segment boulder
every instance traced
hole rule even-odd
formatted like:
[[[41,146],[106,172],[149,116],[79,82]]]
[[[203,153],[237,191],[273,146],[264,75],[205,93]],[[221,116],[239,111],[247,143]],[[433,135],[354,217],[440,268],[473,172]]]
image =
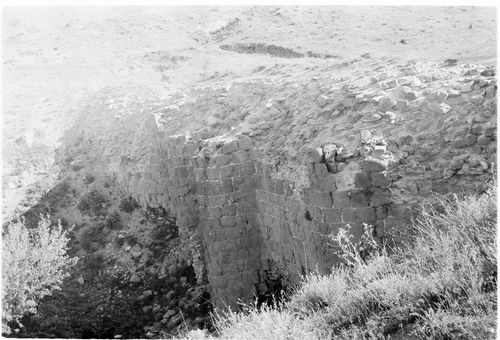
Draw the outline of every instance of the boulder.
[[[369,189],[371,186],[371,181],[369,173],[364,172],[360,172],[355,174],[354,183],[356,186],[357,187],[365,189]]]
[[[170,301],[174,299],[175,295],[176,294],[174,290],[170,290],[166,295],[167,300]]]
[[[322,107],[326,106],[328,99],[328,97],[324,95],[319,95],[316,101],[316,102],[318,105],[318,106]]]
[[[456,172],[456,170],[450,169],[445,169],[443,173],[443,179],[448,179],[454,176]]]
[[[379,105],[378,110],[385,112],[391,109],[396,105],[396,101],[393,99],[388,97],[384,97],[379,101]]]
[[[178,313],[174,310],[172,309],[168,309],[170,310],[167,310],[163,316],[164,321],[165,320],[169,320],[172,317]]]
[[[451,109],[452,108],[448,105],[444,103],[439,104],[435,103],[427,103],[427,108],[433,112],[438,113],[448,113]]]
[[[168,266],[168,273],[171,277],[172,276],[176,273],[178,269],[176,264],[173,264]]]
[[[405,99],[410,101],[415,100],[418,96],[416,92],[414,91],[409,91],[404,93],[404,97]]]
[[[268,289],[267,285],[264,283],[261,283],[257,284],[257,289],[258,293],[262,295],[266,293],[267,293]]]
[[[238,146],[237,141],[232,141],[223,145],[222,151],[224,154],[228,154],[233,152],[238,151]]]
[[[481,95],[475,95],[470,98],[470,102],[477,106],[481,105],[483,103],[484,99],[485,98]]]
[[[491,138],[484,136],[482,136],[478,138],[477,143],[481,145],[485,145],[491,143],[493,140]]]
[[[473,82],[469,82],[464,84],[463,84],[461,88],[460,87],[460,92],[463,93],[469,93],[473,91],[473,87],[474,83]]]
[[[449,58],[451,59],[446,59],[444,62],[444,66],[450,67],[451,66],[456,66],[458,62],[458,60],[453,58]]]
[[[438,103],[444,103],[446,100],[448,96],[448,93],[444,91],[440,90],[438,91],[437,92],[437,99]]]
[[[378,158],[372,157],[369,156],[360,163],[361,167],[364,171],[369,172],[381,172],[386,170],[389,166],[389,160],[385,159]]]
[[[161,327],[161,323],[159,322],[155,322],[151,328],[150,330],[151,332],[155,332],[155,333],[160,331]]]
[[[366,130],[363,130],[360,132],[361,136],[361,142],[364,144],[368,144],[370,142],[372,135],[370,131]]]
[[[305,164],[314,163],[320,163],[323,157],[323,152],[321,148],[316,148],[308,146],[303,146],[299,151],[299,158],[300,156],[301,163]]]
[[[374,146],[374,148],[373,153],[376,154],[380,155],[385,153],[387,151],[387,147],[384,145],[378,145]]]
[[[134,283],[136,283],[141,282],[141,278],[136,274],[133,274],[129,280],[129,282]]]
[[[398,80],[394,78],[390,79],[389,79],[380,83],[382,89],[386,90],[389,89],[393,88],[398,86]]]
[[[337,157],[336,155],[335,159],[338,162],[343,162],[347,159],[354,157],[354,153],[344,150],[340,153],[337,153]]]
[[[391,124],[394,124],[396,120],[397,117],[395,113],[390,111],[387,111],[386,113],[386,117],[390,120]]]
[[[476,136],[473,134],[468,134],[463,140],[465,145],[468,146],[474,145],[474,144],[476,141]]]
[[[337,146],[333,144],[328,144],[323,147],[323,153],[326,161],[329,162],[333,161],[337,153]]]
[[[494,77],[496,74],[495,70],[493,69],[487,69],[483,71],[479,74],[482,76],[489,77]]]
[[[375,172],[371,174],[371,177],[372,185],[378,187],[382,187],[389,186],[391,183],[391,179],[388,174],[387,172]]]
[[[201,328],[202,327],[204,326],[205,320],[205,319],[201,317],[197,317],[194,321],[197,326]]]
[[[172,329],[178,325],[182,322],[182,317],[181,315],[177,315],[173,317],[168,321],[167,326],[170,329]]]

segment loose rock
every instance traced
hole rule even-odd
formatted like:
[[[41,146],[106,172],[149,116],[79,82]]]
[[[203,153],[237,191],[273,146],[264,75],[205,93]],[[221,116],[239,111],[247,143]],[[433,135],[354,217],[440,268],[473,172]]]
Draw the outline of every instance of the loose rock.
[[[328,98],[324,95],[320,95],[320,97],[319,95],[316,101],[318,105],[318,106],[322,107],[326,106]]]
[[[308,146],[305,146],[300,149],[299,150],[299,156],[303,164],[313,163],[317,163],[321,162],[323,156],[323,152],[321,148],[316,148]]]
[[[485,98],[481,95],[475,95],[470,98],[471,103],[472,103],[477,106],[481,105],[483,103],[484,99]]]
[[[323,147],[323,153],[326,161],[329,162],[334,161],[336,155],[338,150],[336,145],[332,144],[328,144]]]
[[[389,166],[389,161],[385,159],[381,159],[372,157],[367,157],[366,159],[361,162],[361,167],[364,171],[369,172],[379,172],[387,170]]]
[[[362,130],[361,133],[361,142],[365,144],[368,144],[370,141],[372,135],[370,131],[366,130]]]
[[[132,283],[137,283],[141,281],[141,279],[137,274],[133,274],[130,279],[129,281]]]
[[[396,105],[396,101],[394,99],[387,97],[385,97],[380,100],[378,110],[384,112],[385,112],[391,109]]]

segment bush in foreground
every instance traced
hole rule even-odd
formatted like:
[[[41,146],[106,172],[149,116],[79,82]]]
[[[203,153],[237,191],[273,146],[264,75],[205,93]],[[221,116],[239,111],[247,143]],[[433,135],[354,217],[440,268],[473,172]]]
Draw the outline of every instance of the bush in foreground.
[[[76,262],[77,258],[70,258],[66,255],[69,238],[60,223],[56,226],[50,227],[50,216],[42,216],[36,228],[28,229],[25,225],[23,220],[8,225],[4,231],[2,239],[2,333],[10,334],[11,330],[9,326],[18,323],[21,317],[28,313],[36,313],[37,303],[45,296],[50,295],[52,291],[58,289],[69,270]]]
[[[283,306],[272,309],[248,307],[245,313],[220,313],[216,317],[218,333],[223,338],[254,339],[321,339],[325,338],[342,339],[373,339],[393,337],[437,338],[490,339],[495,337],[496,319],[496,187],[492,185],[486,193],[480,196],[470,196],[461,201],[441,197],[433,204],[425,204],[420,215],[409,228],[413,240],[403,249],[385,249],[369,239],[370,232],[368,228],[362,244],[354,243],[346,228],[331,238],[340,246],[345,263],[334,269],[331,275],[310,274],[306,277],[304,283]],[[370,258],[361,257],[360,246],[366,249],[368,244],[372,250]]]

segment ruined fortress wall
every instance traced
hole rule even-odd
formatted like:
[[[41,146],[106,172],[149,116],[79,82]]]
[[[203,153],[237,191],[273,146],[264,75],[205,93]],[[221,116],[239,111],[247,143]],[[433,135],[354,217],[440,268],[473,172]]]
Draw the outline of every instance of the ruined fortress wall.
[[[390,125],[381,121],[358,124],[352,136],[356,149],[347,156],[328,160],[324,149],[311,158],[315,151],[310,149],[300,161],[305,185],[279,175],[275,165],[266,163],[256,150],[253,139],[244,135],[221,138],[203,134],[188,136],[166,136],[158,128],[152,116],[139,128],[130,128],[131,140],[124,138],[122,144],[129,143],[119,161],[113,160],[117,142],[97,142],[111,147],[102,151],[107,169],[116,173],[132,195],[145,207],[162,207],[176,217],[182,242],[190,249],[192,263],[199,281],[210,283],[214,303],[220,307],[235,306],[238,299],[249,299],[257,292],[266,293],[266,284],[280,276],[294,284],[303,274],[316,268],[326,273],[337,260],[328,236],[348,224],[357,239],[363,233],[363,223],[374,225],[376,236],[381,239],[393,237],[408,218],[412,206],[431,196],[433,192],[462,194],[484,191],[496,164],[496,83],[475,74],[463,79],[464,85],[457,90],[426,92],[409,104],[403,100],[396,102],[406,122]],[[386,138],[386,145],[374,147],[363,141],[366,129]],[[349,115],[358,118],[362,115],[353,109],[357,101],[371,100],[379,106],[383,99],[366,99],[364,95],[356,97]],[[95,132],[95,138],[116,139],[112,132],[119,129],[110,123],[106,133]],[[94,131],[96,122],[92,121],[86,131]],[[432,125],[432,132],[425,129]]]
[[[351,158],[341,172],[331,173],[324,162],[311,162],[304,165],[310,186],[299,191],[293,189],[295,184],[276,178],[276,171],[273,166],[259,161],[252,147],[252,140],[247,137],[233,140],[225,144],[213,154],[200,152],[206,144],[205,140],[189,141],[183,136],[170,137],[160,137],[157,159],[151,155],[149,164],[145,166],[132,191],[141,204],[154,207],[162,206],[176,216],[182,238],[190,248],[198,280],[210,283],[215,304],[220,307],[235,306],[237,299],[250,299],[256,292],[256,286],[260,293],[265,293],[265,283],[276,269],[288,282],[297,282],[301,275],[316,268],[326,273],[337,260],[328,235],[349,224],[356,239],[362,235],[364,223],[375,225],[379,236],[386,236],[403,223],[405,206],[394,201],[392,190],[391,167],[390,162],[372,156]],[[443,179],[431,180],[431,186],[442,185]]]
[[[257,163],[257,183],[256,188],[257,208],[256,213],[262,240],[262,258],[263,268],[270,259],[291,276],[291,281],[296,281],[300,275],[317,268],[322,272],[328,272],[337,260],[329,235],[337,233],[340,228],[349,225],[356,240],[360,238],[364,231],[364,223],[374,225],[378,222],[383,224],[388,215],[389,207],[392,202],[388,191],[389,181],[385,180],[386,171],[374,171],[374,181],[356,165],[353,159],[350,166],[344,170],[350,177],[351,183],[339,173],[333,174],[328,171],[325,163],[311,163],[307,165],[310,187],[302,190],[300,194],[292,190],[293,183],[281,180],[273,180],[272,167]],[[369,171],[380,170],[369,166],[371,162],[367,161]]]
[[[206,143],[201,139],[187,141],[185,136],[163,137],[160,133],[156,158],[153,151],[146,159],[147,163],[133,176],[136,180],[131,184],[130,190],[135,198],[145,207],[163,207],[176,217],[182,241],[191,249],[193,264],[199,282],[208,281],[211,286],[214,303],[222,308],[226,305],[234,306],[238,298],[249,298],[254,295],[260,266],[260,236],[255,221],[254,158],[250,139],[243,139],[225,144],[217,155],[197,155]]]
[[[398,174],[406,172],[416,187],[414,194],[424,197],[434,191],[463,193],[477,191],[479,180],[486,180],[488,165],[472,157],[453,159],[446,168],[436,171],[412,172],[412,165],[394,164],[386,159],[372,155],[358,155],[344,161],[341,171],[331,172],[323,161],[306,163],[304,167],[310,185],[300,190],[293,189],[296,184],[276,178],[276,171],[272,165],[261,162],[252,147],[252,140],[245,136],[227,142],[214,152],[202,152],[207,142],[201,138],[188,140],[184,136],[164,137],[159,134],[157,155],[150,155],[149,162],[137,176],[132,192],[143,206],[162,206],[176,217],[182,239],[191,250],[193,263],[198,280],[210,282],[214,302],[218,307],[235,306],[238,299],[249,300],[258,290],[261,294],[266,292],[266,283],[276,271],[288,282],[297,282],[301,275],[316,268],[326,273],[337,260],[328,235],[349,224],[356,239],[362,235],[364,223],[375,225],[377,237],[390,237],[405,220],[408,207],[399,197],[403,189],[394,184],[401,181]],[[453,150],[461,155],[470,153],[473,149],[481,155],[489,152],[495,140],[495,133],[487,123],[474,125],[475,142],[458,148],[452,143],[444,145],[442,151]],[[415,146],[414,156],[422,158],[422,144]],[[451,168],[454,175],[449,176]]]

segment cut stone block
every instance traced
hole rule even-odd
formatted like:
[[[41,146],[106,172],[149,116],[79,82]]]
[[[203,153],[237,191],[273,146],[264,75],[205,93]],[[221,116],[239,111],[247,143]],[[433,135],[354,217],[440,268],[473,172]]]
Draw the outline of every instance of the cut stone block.
[[[385,159],[381,159],[372,157],[368,157],[362,161],[360,165],[363,170],[367,172],[378,172],[385,171],[389,166],[389,161]]]

